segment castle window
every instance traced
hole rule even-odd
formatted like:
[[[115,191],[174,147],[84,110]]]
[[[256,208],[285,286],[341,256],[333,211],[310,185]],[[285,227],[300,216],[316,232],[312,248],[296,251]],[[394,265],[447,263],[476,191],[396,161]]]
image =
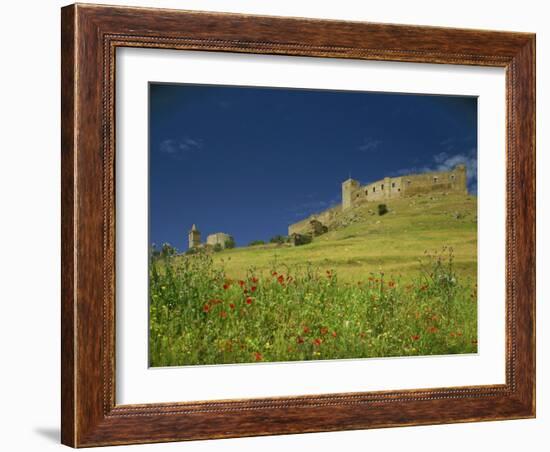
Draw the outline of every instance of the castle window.
[[[392,183],[392,188],[395,188],[395,183]]]
[[[451,176],[452,181],[453,180],[455,179],[455,175],[453,173]]]
[[[411,185],[411,180],[407,180],[407,185]]]
[[[438,179],[438,177],[434,177],[433,180],[434,183],[437,183]]]
[[[384,190],[384,184],[381,184],[381,190]]]
[[[374,193],[376,188],[374,187],[373,187],[373,191]]]

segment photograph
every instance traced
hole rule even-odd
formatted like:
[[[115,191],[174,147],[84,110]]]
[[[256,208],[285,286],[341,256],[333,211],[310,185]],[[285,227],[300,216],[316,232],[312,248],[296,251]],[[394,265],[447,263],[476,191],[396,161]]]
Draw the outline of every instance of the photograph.
[[[268,87],[149,83],[149,367],[379,358],[477,353],[477,275],[478,217],[477,186],[478,100],[476,96],[463,96]]]

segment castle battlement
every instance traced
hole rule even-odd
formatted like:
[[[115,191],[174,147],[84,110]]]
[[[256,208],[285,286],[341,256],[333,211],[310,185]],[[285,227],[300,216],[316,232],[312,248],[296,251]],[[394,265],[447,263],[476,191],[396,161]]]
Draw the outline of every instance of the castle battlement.
[[[377,181],[363,185],[358,181],[350,178],[342,183],[342,200],[341,204],[311,216],[294,224],[289,225],[288,235],[310,233],[312,221],[320,222],[325,225],[339,212],[347,210],[367,202],[381,201],[435,192],[450,192],[467,194],[467,178],[465,165],[459,164],[450,171],[429,172],[392,177],[385,177]]]

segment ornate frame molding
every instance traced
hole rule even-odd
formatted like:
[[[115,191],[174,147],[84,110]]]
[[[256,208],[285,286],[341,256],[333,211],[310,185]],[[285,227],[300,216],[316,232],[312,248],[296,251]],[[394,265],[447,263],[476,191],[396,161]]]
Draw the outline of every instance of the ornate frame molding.
[[[535,38],[532,34],[254,16],[76,4],[62,9],[62,428],[62,442],[73,447],[336,430],[534,417],[535,409]],[[115,68],[117,47],[139,47],[306,56],[505,67],[506,73],[507,143],[506,258],[506,384],[500,385],[253,399],[120,406],[115,404],[115,132]]]

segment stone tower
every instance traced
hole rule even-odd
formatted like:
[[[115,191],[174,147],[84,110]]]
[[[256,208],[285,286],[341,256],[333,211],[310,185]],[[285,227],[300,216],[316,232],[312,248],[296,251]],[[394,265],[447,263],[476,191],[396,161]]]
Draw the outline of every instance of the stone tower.
[[[193,224],[191,229],[188,234],[189,249],[196,248],[200,246],[201,242],[200,232],[197,228],[195,224]]]
[[[360,185],[359,181],[350,178],[342,183],[342,209],[345,210],[352,207],[353,201],[352,196],[355,190],[359,189]]]
[[[454,168],[454,172],[456,176],[456,185],[455,189],[459,190],[457,191],[462,191],[466,194],[468,194],[467,183],[467,173],[466,166],[463,164],[459,164]]]

